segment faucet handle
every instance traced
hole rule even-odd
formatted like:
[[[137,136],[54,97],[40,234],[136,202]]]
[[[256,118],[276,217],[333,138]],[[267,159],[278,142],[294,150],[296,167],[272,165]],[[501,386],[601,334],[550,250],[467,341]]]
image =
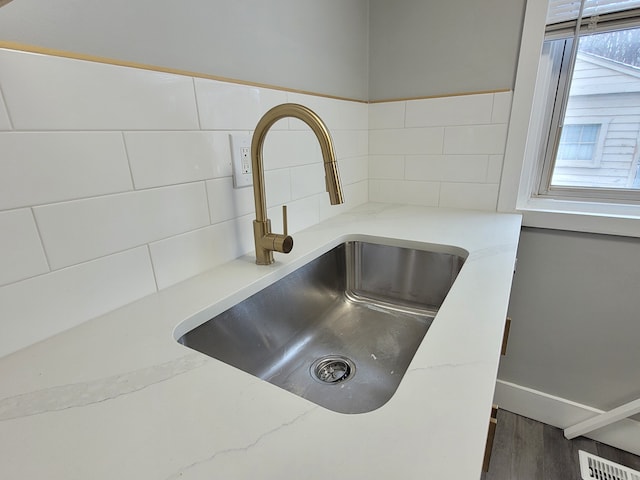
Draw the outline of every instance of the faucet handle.
[[[287,210],[287,206],[283,204],[282,208],[283,224],[283,232],[284,236],[288,236],[288,229]]]

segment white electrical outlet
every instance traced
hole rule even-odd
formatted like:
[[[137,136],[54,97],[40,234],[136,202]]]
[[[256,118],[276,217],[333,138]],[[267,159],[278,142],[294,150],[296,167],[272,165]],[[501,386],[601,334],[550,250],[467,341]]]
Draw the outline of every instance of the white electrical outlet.
[[[233,178],[234,188],[240,188],[253,185],[252,179],[251,158],[250,149],[251,139],[249,133],[233,133],[229,135],[232,160]]]

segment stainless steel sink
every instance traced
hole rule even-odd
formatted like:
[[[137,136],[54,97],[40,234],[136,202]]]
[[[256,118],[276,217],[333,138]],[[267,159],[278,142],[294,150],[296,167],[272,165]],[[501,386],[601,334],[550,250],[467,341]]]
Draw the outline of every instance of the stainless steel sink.
[[[213,357],[329,409],[343,413],[364,413],[380,407],[392,397],[434,318],[464,263],[466,252],[461,249],[437,246],[427,250],[354,241],[341,244],[280,280],[182,336],[178,341],[184,345]]]

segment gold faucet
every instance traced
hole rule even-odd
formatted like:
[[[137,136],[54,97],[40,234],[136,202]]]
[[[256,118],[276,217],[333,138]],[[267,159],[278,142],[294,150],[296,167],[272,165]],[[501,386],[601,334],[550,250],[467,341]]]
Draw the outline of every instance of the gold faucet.
[[[293,246],[293,238],[287,234],[287,225],[286,206],[283,206],[283,234],[276,234],[271,232],[271,223],[267,216],[265,193],[264,171],[262,155],[263,146],[266,135],[273,124],[284,117],[293,117],[303,121],[311,128],[319,141],[325,168],[325,179],[326,187],[332,205],[340,204],[344,202],[332,140],[328,129],[318,115],[307,107],[297,104],[289,103],[279,105],[266,112],[257,125],[253,135],[251,146],[252,169],[256,219],[253,223],[256,258],[257,265],[268,265],[274,262],[273,252],[289,253]]]

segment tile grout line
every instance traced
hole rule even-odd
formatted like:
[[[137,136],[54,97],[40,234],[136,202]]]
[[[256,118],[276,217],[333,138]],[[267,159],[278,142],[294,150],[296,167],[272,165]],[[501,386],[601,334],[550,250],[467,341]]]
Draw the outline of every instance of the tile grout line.
[[[47,265],[49,271],[45,273],[41,274],[42,275],[53,272],[53,271],[47,250],[45,246],[45,243],[43,239],[39,224],[38,224],[34,209],[33,207],[29,207],[31,214],[40,242]],[[28,278],[34,278],[33,276]],[[17,283],[16,281],[12,283]]]
[[[146,248],[152,272],[152,275],[154,279],[155,289],[156,287],[156,292],[160,291],[160,289],[158,283],[157,275],[150,248],[150,243],[146,243]]]
[[[208,181],[213,179],[209,179],[207,180],[203,180],[204,185],[207,208],[207,209],[209,220],[209,225],[214,225],[211,206],[211,202],[208,184]],[[223,177],[221,178],[225,178],[227,177]]]
[[[133,173],[131,164],[131,160],[125,137],[125,133],[124,131],[120,131],[122,143],[127,161],[128,168],[130,176],[132,191],[137,191],[136,184]]]
[[[133,189],[108,192],[96,195],[88,196],[80,196],[73,198],[54,200],[44,203],[40,203],[33,205],[19,205],[0,210],[2,212],[17,210],[25,208],[40,208],[79,201],[83,201],[127,194],[133,194],[168,188],[174,188],[206,182],[208,180],[214,180],[218,179],[231,178],[231,176],[226,176],[222,177],[217,177],[210,179],[206,179],[192,180],[187,182],[146,187],[137,190]]]
[[[7,116],[8,122],[9,120],[10,131],[14,131],[16,130],[10,113],[9,111],[9,107],[4,94],[3,89],[1,84],[0,86],[0,99],[5,107],[5,109]]]
[[[81,260],[71,264],[66,264],[57,268],[53,268],[50,261],[43,242],[39,227],[36,220],[36,227],[45,255],[49,271],[45,272],[26,278],[8,283],[1,287],[18,283],[62,271],[68,269],[84,265],[96,261],[103,260],[108,257],[121,254],[158,242],[206,228],[212,225],[209,223],[181,232],[148,241],[107,253],[102,253],[96,257]],[[28,207],[31,211],[35,221],[34,207]]]
[[[494,119],[495,106],[496,98],[495,94],[496,93],[492,94],[492,106],[488,124],[494,124],[495,122],[493,121]]]
[[[198,127],[199,130],[202,131],[202,127],[200,115],[200,111],[198,99],[197,91],[195,83],[195,77],[191,77],[193,89],[194,99],[195,104]]]
[[[4,287],[28,281],[37,278],[46,276],[84,265],[97,261],[103,260],[109,257],[122,254],[142,247],[147,244],[141,244],[133,247],[120,250],[93,258],[57,268],[52,268],[48,271],[19,280],[8,283],[1,286],[0,287]]]
[[[403,124],[402,128],[405,129],[410,127],[407,127],[407,111],[408,101],[404,101],[402,102],[403,106]]]
[[[486,184],[490,184],[489,179],[489,174],[491,166],[491,154],[486,154],[487,163],[486,164],[484,179],[483,183]]]

